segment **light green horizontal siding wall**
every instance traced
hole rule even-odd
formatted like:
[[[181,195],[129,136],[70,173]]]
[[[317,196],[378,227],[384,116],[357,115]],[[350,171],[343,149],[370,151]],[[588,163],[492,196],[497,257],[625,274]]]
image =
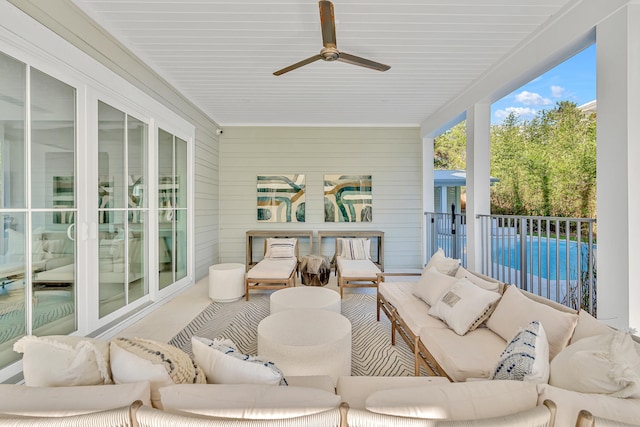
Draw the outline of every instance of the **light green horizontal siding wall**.
[[[220,262],[245,262],[245,231],[252,229],[275,229],[328,230],[381,230],[385,232],[385,269],[417,268],[422,264],[422,146],[418,128],[297,127],[227,127],[220,141]],[[268,174],[306,174],[306,223],[258,223],[256,219],[256,176]],[[323,184],[324,174],[371,174],[373,186],[373,223],[324,223]],[[323,253],[333,255],[333,244],[324,244]],[[307,245],[301,245],[301,254],[309,251]]]

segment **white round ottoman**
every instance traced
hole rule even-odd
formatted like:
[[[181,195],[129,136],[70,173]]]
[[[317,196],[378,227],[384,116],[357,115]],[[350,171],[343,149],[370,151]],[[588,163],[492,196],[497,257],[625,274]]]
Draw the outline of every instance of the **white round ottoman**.
[[[209,296],[213,301],[226,302],[237,300],[243,297],[245,293],[245,268],[244,264],[236,263],[225,263],[209,266]]]
[[[291,309],[278,312],[267,317],[260,322],[257,329],[258,341],[258,355],[271,361],[282,371],[285,376],[290,375],[330,375],[335,383],[340,376],[351,375],[351,322],[345,317],[332,311],[317,310]]]
[[[332,290],[320,287],[309,287],[301,286],[299,287],[287,288],[274,292],[270,297],[270,313],[273,314],[283,310],[296,309],[322,309],[331,311],[341,314],[341,302],[339,293]]]

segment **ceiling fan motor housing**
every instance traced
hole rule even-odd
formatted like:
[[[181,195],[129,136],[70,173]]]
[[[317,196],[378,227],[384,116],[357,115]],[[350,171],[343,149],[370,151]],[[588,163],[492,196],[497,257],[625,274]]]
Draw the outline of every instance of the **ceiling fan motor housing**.
[[[320,52],[320,53],[325,61],[334,61],[338,59],[340,55],[339,56],[339,51],[334,47],[324,47]]]

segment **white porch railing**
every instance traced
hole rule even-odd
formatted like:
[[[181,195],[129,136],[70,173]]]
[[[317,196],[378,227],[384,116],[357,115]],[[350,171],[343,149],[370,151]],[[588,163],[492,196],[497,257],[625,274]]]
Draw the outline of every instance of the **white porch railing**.
[[[597,274],[596,266],[595,219],[498,215],[477,215],[477,225],[481,232],[481,261],[476,270],[497,280],[516,285],[520,288],[566,305],[575,309],[582,308],[596,316],[596,296]],[[426,254],[431,255],[441,246],[448,256],[461,259],[462,265],[466,267],[466,224],[464,215],[426,212],[425,216],[426,222]]]

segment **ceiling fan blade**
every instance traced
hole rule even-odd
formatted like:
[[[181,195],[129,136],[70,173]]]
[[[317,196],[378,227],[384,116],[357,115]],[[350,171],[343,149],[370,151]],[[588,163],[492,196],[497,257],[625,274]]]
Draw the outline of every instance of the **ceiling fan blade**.
[[[356,56],[346,53],[340,52],[337,60],[343,62],[368,68],[379,71],[388,71],[391,67],[387,65]]]
[[[319,54],[317,54],[294,64],[277,71],[273,73],[273,75],[278,76],[306,65],[321,59],[324,58]]]
[[[332,2],[324,0],[319,1],[320,19],[322,33],[323,45],[326,47],[337,47],[335,28],[334,11]]]

